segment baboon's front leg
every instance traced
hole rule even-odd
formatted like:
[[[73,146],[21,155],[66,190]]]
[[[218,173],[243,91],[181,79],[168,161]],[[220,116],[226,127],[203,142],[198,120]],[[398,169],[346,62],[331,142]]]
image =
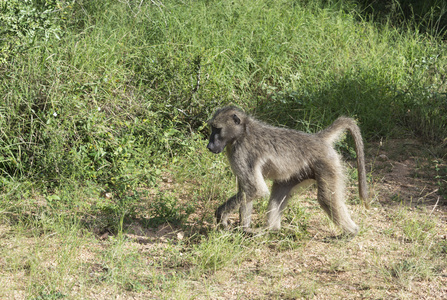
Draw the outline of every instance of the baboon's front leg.
[[[295,182],[274,182],[272,187],[272,191],[270,195],[270,199],[268,207],[267,216],[267,227],[271,230],[279,230],[281,227],[281,216],[282,212],[286,206],[292,189],[294,186]]]
[[[240,219],[241,225],[244,230],[246,230],[250,228],[252,209],[253,211],[253,201],[249,199],[248,201],[246,195],[243,191],[242,193],[242,199],[239,214],[240,212]]]
[[[240,222],[243,229],[246,230],[250,227],[252,210],[253,208],[253,200],[264,196],[268,193],[268,189],[263,179],[260,169],[252,171],[252,168],[244,171],[240,170],[235,173],[243,173],[245,176],[238,176],[238,193],[230,198],[222,205],[217,209],[215,214],[218,223],[219,223],[225,228],[227,228],[229,214],[238,207],[240,207],[239,214],[240,212]]]
[[[240,206],[242,201],[244,197],[244,193],[239,191],[239,192],[228,199],[225,203],[218,207],[218,208],[215,213],[216,219],[217,219],[217,223],[222,225],[225,228],[229,227],[228,226],[228,220],[229,214],[233,211],[239,206]]]
[[[245,191],[241,193],[240,213],[240,220],[243,230],[247,232],[251,232],[250,228],[251,218],[253,207],[253,200],[264,197],[270,193],[265,182],[262,175],[260,168],[259,168],[254,171],[253,176],[250,181],[248,180],[239,186],[240,190]]]
[[[241,225],[244,230],[250,227],[252,210],[253,208],[253,203],[252,199],[247,197],[245,192],[238,192],[237,194],[232,196],[223,204],[216,210],[215,214],[218,224],[221,224],[224,228],[228,228],[228,220],[229,214],[233,211],[238,207],[240,207],[239,214],[240,212],[240,219]]]

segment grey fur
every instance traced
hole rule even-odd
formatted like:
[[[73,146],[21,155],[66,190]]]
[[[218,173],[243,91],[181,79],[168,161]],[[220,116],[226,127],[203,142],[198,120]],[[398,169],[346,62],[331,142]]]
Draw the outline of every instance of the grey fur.
[[[341,135],[344,131],[349,130],[354,138],[357,156],[359,179],[359,192],[361,200],[366,203],[367,193],[366,175],[362,139],[359,128],[353,119],[345,117],[340,117],[329,127],[315,134],[309,134],[295,130],[270,126],[249,116],[239,109],[230,106],[218,109],[209,123],[212,130],[207,148],[214,153],[221,153],[226,146],[226,152],[233,172],[236,176],[238,181],[238,192],[216,210],[216,217],[218,222],[227,228],[229,214],[240,206],[240,221],[244,230],[249,230],[254,199],[266,196],[269,192],[264,178],[273,180],[273,184],[268,207],[267,227],[272,230],[279,230],[281,226],[281,214],[287,204],[288,200],[296,189],[309,184],[309,180],[317,181],[318,202],[334,223],[341,227],[345,233],[353,236],[357,235],[359,228],[352,220],[344,200],[344,191],[345,187],[344,170],[339,154],[334,150],[333,144]]]

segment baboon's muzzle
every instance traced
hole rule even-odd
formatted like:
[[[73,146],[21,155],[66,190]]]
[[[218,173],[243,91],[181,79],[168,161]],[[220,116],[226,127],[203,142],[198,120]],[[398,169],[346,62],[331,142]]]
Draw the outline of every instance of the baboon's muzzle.
[[[212,153],[217,154],[221,153],[223,149],[224,148],[216,147],[213,143],[209,143],[207,146],[207,147]]]

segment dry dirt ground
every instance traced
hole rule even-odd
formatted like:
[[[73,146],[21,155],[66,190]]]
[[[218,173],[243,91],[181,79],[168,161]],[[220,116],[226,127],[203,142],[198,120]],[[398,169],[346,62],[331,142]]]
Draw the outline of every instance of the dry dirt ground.
[[[421,143],[414,140],[391,140],[369,145],[367,154],[371,175],[371,193],[372,209],[366,210],[359,205],[352,205],[353,216],[362,227],[361,234],[350,242],[327,239],[339,232],[324,215],[314,200],[304,201],[300,204],[310,213],[309,238],[297,242],[298,247],[283,242],[290,237],[290,229],[267,241],[261,238],[258,245],[247,250],[250,254],[223,267],[215,272],[205,274],[194,280],[185,280],[183,289],[174,295],[181,298],[214,299],[430,299],[447,299],[447,199],[443,198],[436,183],[437,172],[432,168],[435,157],[431,151]],[[185,233],[179,229],[162,226],[150,234],[161,242],[168,238],[182,240]],[[315,191],[311,190],[298,198],[315,199]],[[355,182],[349,187],[348,194],[357,193],[357,186]],[[141,244],[142,252],[147,245]],[[146,238],[148,234],[136,238]],[[438,162],[441,168],[446,166]]]
[[[447,246],[447,201],[439,192],[439,187],[436,183],[436,172],[432,167],[435,157],[431,151],[420,142],[411,139],[407,140],[390,140],[369,145],[367,153],[369,167],[371,171],[372,208],[368,211],[357,205],[352,207],[353,212],[363,229],[361,235],[348,243],[344,241],[327,242],[326,238],[338,233],[314,201],[301,203],[310,211],[311,216],[309,232],[310,239],[304,242],[302,247],[289,250],[278,250],[281,242],[270,241],[269,247],[260,247],[254,250],[254,256],[237,265],[227,266],[213,275],[196,284],[198,291],[202,290],[201,285],[209,286],[211,298],[232,299],[297,299],[302,298],[325,299],[388,299],[392,298],[413,299],[447,299],[447,266],[445,248],[442,253],[429,254],[431,247],[426,243],[442,243]],[[410,242],[407,231],[416,231],[421,228],[404,228],[409,224],[420,222],[423,226],[432,219],[436,221],[432,232],[418,241]],[[315,199],[315,191],[311,191],[300,197]],[[348,193],[357,193],[357,187],[355,183],[349,189]]]
[[[368,165],[371,171],[371,209],[367,210],[360,205],[350,204],[354,219],[362,228],[360,234],[351,241],[330,239],[339,232],[322,212],[315,200],[315,191],[310,190],[293,200],[299,202],[309,216],[307,234],[304,238],[294,238],[293,229],[286,226],[280,233],[273,236],[247,237],[248,242],[219,244],[211,251],[200,250],[199,236],[211,240],[213,224],[203,223],[191,230],[166,224],[152,229],[132,223],[126,230],[127,238],[121,247],[111,249],[111,237],[106,234],[98,236],[72,250],[82,266],[75,273],[87,272],[89,280],[76,283],[78,277],[68,270],[63,282],[74,282],[69,290],[63,288],[61,293],[41,294],[49,297],[33,299],[56,299],[61,295],[70,299],[316,299],[447,299],[447,201],[440,192],[436,180],[437,173],[432,166],[435,157],[427,147],[415,140],[390,140],[382,143],[369,144],[367,148]],[[29,299],[29,267],[12,269],[7,262],[18,260],[0,258],[0,285],[7,287],[7,292],[0,292],[0,296],[12,299]],[[28,259],[35,254],[27,252],[36,241],[34,237],[22,237],[19,242],[8,234],[9,228],[0,227],[0,247],[8,247]],[[63,252],[56,234],[48,237],[48,245],[42,247],[38,255],[45,270],[41,275],[46,277],[55,267],[54,253]],[[99,254],[107,252],[109,256],[119,258],[131,251],[139,263],[130,267],[125,265],[113,266],[113,260],[104,262],[106,256]],[[213,259],[213,251],[223,260],[217,269],[202,270],[195,265],[205,253],[208,259]],[[351,200],[357,191],[357,185],[352,182],[348,190]],[[179,191],[177,184],[167,179],[165,188]],[[146,282],[136,289],[133,282]],[[107,281],[113,275],[117,279]],[[238,234],[230,231],[229,236]],[[439,167],[445,168],[439,160]],[[119,270],[116,274],[110,270]]]

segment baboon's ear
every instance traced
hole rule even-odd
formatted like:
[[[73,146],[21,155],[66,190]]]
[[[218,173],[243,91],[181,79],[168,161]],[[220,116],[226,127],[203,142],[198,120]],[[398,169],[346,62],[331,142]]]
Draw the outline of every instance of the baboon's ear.
[[[237,123],[239,125],[241,121],[239,117],[235,114],[233,115],[233,119],[236,125]]]

